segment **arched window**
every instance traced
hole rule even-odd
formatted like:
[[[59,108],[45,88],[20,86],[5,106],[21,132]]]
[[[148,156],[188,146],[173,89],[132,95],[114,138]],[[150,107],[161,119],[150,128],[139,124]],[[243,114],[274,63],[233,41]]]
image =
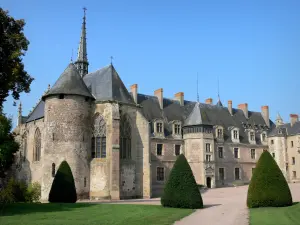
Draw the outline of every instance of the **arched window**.
[[[34,149],[33,154],[34,152],[33,159],[34,161],[38,161],[40,160],[41,152],[41,134],[39,128],[37,128],[35,132],[34,141]]]
[[[27,156],[27,133],[25,132],[22,139],[24,139],[22,141],[23,147],[23,151],[24,155],[23,153],[23,159],[20,159],[24,161],[25,161]]]
[[[55,167],[55,163],[52,163],[52,177],[55,177],[55,172],[56,174]]]
[[[103,116],[98,113],[94,116],[93,134],[91,146],[92,146],[92,151],[91,149],[92,154],[92,158],[106,158],[106,123],[103,117]]]
[[[120,158],[123,159],[131,159],[131,126],[128,118],[126,115],[122,115],[121,117],[120,124]]]

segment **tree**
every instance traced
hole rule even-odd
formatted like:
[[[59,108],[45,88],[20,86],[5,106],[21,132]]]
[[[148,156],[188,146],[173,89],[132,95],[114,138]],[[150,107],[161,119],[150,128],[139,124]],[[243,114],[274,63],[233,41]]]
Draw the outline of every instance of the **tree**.
[[[1,21],[0,30],[0,93],[0,112],[2,112],[3,104],[6,98],[9,94],[10,91],[14,99],[18,100],[21,92],[26,92],[27,94],[30,90],[30,85],[33,79],[24,69],[24,65],[22,61],[22,56],[24,56],[29,44],[29,42],[24,35],[23,30],[25,24],[24,20],[16,20],[12,17],[8,15],[8,11],[4,11],[1,7],[0,9],[0,23]]]
[[[66,161],[63,161],[58,169],[53,181],[51,189],[49,195],[49,202],[71,203],[75,203],[77,201],[77,197],[75,185],[74,180],[71,169],[69,165]]]
[[[248,189],[247,204],[248,208],[267,207],[275,207],[288,206],[292,205],[292,198],[290,190],[286,180],[277,164],[271,155],[268,151],[264,151],[260,157],[258,161]]]
[[[5,177],[5,173],[10,167],[14,161],[14,153],[18,152],[19,147],[19,143],[15,142],[14,137],[12,133],[10,133],[12,127],[12,123],[11,119],[8,118],[3,115],[0,114],[0,177],[3,178]]]
[[[199,208],[203,208],[203,203],[200,191],[195,180],[193,173],[184,155],[182,153],[177,159],[172,169],[167,182],[164,188],[163,194],[161,198],[161,203],[164,207],[185,208],[190,208],[194,209]]]

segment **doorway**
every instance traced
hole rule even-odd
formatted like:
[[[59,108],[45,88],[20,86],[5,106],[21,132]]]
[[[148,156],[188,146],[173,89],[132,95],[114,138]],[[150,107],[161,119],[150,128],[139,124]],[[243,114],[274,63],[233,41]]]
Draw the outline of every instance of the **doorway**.
[[[211,177],[207,177],[206,180],[206,186],[209,188],[211,188]]]

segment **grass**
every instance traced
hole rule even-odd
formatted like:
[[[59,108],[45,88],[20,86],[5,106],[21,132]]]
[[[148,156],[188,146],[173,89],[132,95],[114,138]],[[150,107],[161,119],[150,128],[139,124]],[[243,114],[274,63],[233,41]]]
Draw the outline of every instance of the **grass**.
[[[7,225],[17,224],[26,225],[72,225],[84,225],[88,224],[107,225],[105,224],[116,225],[124,224],[129,225],[141,225],[145,224],[158,225],[169,225],[182,218],[194,212],[194,210],[190,209],[163,208],[162,206],[146,205],[136,205],[114,204],[88,204],[84,203],[68,204],[38,204],[16,203],[8,206],[0,215],[0,225]]]
[[[280,225],[296,225],[300,224],[300,203],[295,203],[291,206],[287,207],[270,208],[260,208],[250,209],[250,225],[275,225],[273,224]]]

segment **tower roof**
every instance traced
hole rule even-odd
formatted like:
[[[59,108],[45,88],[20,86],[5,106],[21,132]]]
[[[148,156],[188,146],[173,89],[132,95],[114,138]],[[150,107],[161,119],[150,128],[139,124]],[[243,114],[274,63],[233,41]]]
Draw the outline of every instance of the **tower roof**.
[[[92,73],[90,73],[83,77],[83,79],[86,85],[91,91],[91,92],[95,97],[97,101],[116,101],[126,103],[135,104],[132,98],[119,76],[117,72],[112,64],[103,68]]]
[[[184,122],[184,126],[204,125],[209,125],[211,124],[208,119],[208,117],[205,112],[205,111],[201,109],[200,104],[199,102],[196,102],[192,111]]]
[[[219,99],[217,103],[216,102],[216,106],[218,106],[222,107],[223,105],[220,99]]]
[[[64,71],[50,90],[43,96],[43,101],[47,96],[63,94],[72,95],[78,95],[91,98],[94,99],[94,98],[83,81],[79,73],[74,64],[70,63],[66,69]]]
[[[84,8],[84,14],[82,26],[81,31],[81,35],[80,42],[78,50],[77,59],[75,63],[80,62],[84,62],[88,63],[87,56],[87,50],[86,33],[86,13],[85,15],[86,8]]]

